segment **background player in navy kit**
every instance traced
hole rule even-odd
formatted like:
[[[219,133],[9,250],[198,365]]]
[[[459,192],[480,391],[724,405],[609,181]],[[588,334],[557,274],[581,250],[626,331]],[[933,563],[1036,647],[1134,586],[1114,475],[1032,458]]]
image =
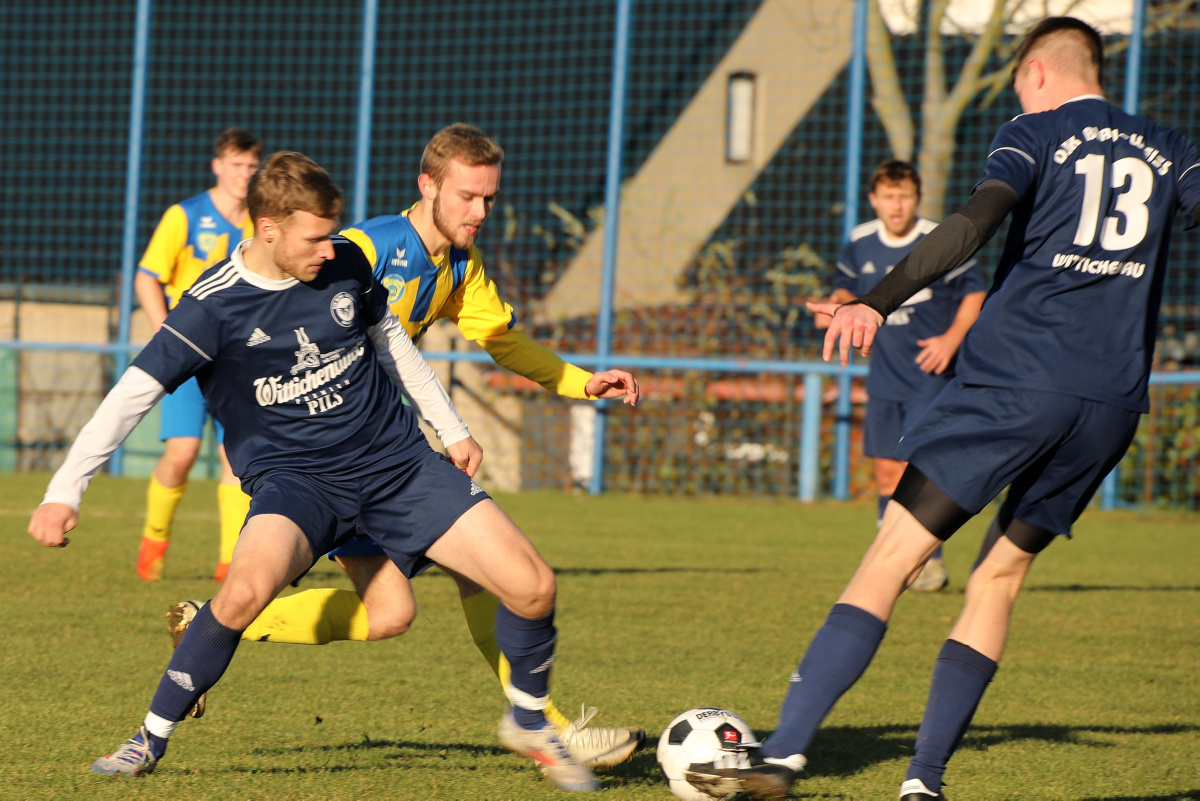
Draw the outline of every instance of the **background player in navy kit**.
[[[200,610],[172,656],[140,731],[115,752],[94,762],[93,771],[134,776],[154,770],[177,723],[226,670],[244,629],[282,588],[357,528],[376,540],[407,578],[435,561],[487,588],[502,600],[496,618],[497,637],[512,666],[511,710],[502,722],[510,747],[533,758],[550,780],[567,790],[596,790],[595,777],[567,753],[543,715],[556,634],[553,622],[556,580],[534,547],[471,478],[483,456],[434,375],[386,304],[386,294],[357,247],[333,234],[343,203],[341,192],[321,167],[298,153],[278,153],[251,180],[249,202],[256,235],[195,283],[84,427],[30,521],[29,532],[47,547],[63,547],[90,478],[164,392],[195,374],[214,413],[225,422],[230,461],[254,500],[226,581],[215,598]],[[436,430],[454,464],[431,450],[403,399],[402,388]]]
[[[515,329],[516,315],[487,274],[474,239],[491,212],[498,191],[503,151],[496,141],[474,126],[458,122],[435,133],[424,151],[418,183],[422,199],[401,213],[374,218],[341,232],[362,250],[388,294],[388,304],[414,342],[439,318],[454,321],[467,338],[478,343],[501,365],[540,384],[559,395],[579,399],[624,398],[626,404],[636,404],[640,389],[632,374],[618,369],[595,374],[572,365]],[[358,537],[332,553],[354,583],[355,591],[325,588],[308,590],[274,600],[244,632],[242,638],[257,642],[323,644],[337,640],[379,640],[406,632],[416,612],[407,580],[373,540]],[[544,712],[575,757],[593,767],[609,767],[629,759],[645,739],[641,728],[589,726],[594,707],[572,722],[549,701]],[[462,606],[474,641],[505,687],[509,685],[509,666],[498,648],[494,629],[498,600],[464,577],[452,573],[459,587]],[[189,600],[173,607],[167,628],[176,639],[200,605]]]
[[[834,316],[824,344],[826,360],[838,345],[843,364],[854,346],[868,352],[884,319],[914,292],[945,274],[984,244],[1011,210],[1013,218],[995,281],[981,313],[960,351],[956,378],[905,436],[897,455],[909,461],[878,536],[793,675],[778,727],[758,752],[695,768],[697,780],[749,790],[760,796],[783,796],[805,763],[804,754],[824,715],[866,668],[880,642],[897,598],[935,548],[1011,484],[967,585],[965,607],[936,661],[929,697],[901,797],[905,801],[940,797],[943,775],[1004,652],[1012,606],[1036,554],[1069,528],[1129,445],[1146,402],[1171,226],[1179,209],[1200,225],[1200,151],[1182,135],[1108,104],[1101,94],[1102,41],[1091,27],[1073,18],[1054,17],[1035,25],[1018,46],[1013,86],[1025,113],[1001,127],[992,144],[983,179],[967,204],[924,239],[880,285],[850,306],[812,305],[812,309]]]
[[[874,457],[879,523],[906,465],[894,458],[896,446],[905,432],[954,375],[952,365],[959,346],[983,304],[986,286],[972,258],[943,278],[915,295],[890,315],[875,340],[867,384],[868,402],[864,427],[863,455]],[[921,194],[920,176],[910,163],[895,159],[882,162],[872,174],[868,199],[878,218],[854,228],[838,263],[830,303],[845,304],[873,289],[885,276],[937,223],[916,216]],[[939,546],[909,589],[922,593],[942,590],[949,581]],[[832,317],[820,313],[815,317],[817,328],[827,328]]]
[[[252,133],[240,128],[229,128],[217,136],[211,165],[217,184],[209,190],[169,207],[162,217],[140,262],[133,286],[143,311],[156,334],[169,312],[204,271],[229,257],[232,247],[254,234],[246,202],[249,181],[262,155],[262,144]],[[138,576],[147,581],[160,580],[174,514],[186,488],[189,473],[198,456],[209,411],[195,380],[189,380],[160,402],[160,435],[165,447],[148,485],[146,519],[137,565]],[[214,430],[222,470],[217,493],[220,522],[220,546],[214,579],[223,581],[250,502],[230,468],[223,444],[223,427],[214,417]]]

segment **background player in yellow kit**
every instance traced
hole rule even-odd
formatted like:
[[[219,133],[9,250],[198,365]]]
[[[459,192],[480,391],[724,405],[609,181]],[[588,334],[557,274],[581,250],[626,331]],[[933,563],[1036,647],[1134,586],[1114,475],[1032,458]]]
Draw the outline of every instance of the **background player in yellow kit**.
[[[568,363],[514,328],[517,317],[486,274],[474,239],[492,209],[498,190],[503,149],[477,127],[456,122],[435,134],[424,149],[418,183],[422,198],[402,213],[374,218],[341,232],[362,250],[389,294],[387,303],[415,343],[437,319],[452,319],[467,338],[481,345],[497,363],[559,395],[578,399],[621,398],[634,406],[641,392],[633,375],[617,369],[594,374]],[[346,570],[357,591],[317,588],[274,600],[243,633],[243,640],[320,644],[338,640],[377,640],[403,634],[415,616],[415,603],[408,580],[373,541],[361,536],[329,554]],[[588,727],[594,708],[572,723],[551,702],[544,712],[574,757],[591,767],[608,767],[624,761],[640,747],[646,735],[642,729]],[[459,587],[461,602],[474,641],[506,688],[509,684],[509,667],[497,645],[494,627],[498,600],[469,580],[453,574]],[[200,605],[189,600],[176,605],[169,617],[169,630],[177,643]],[[203,715],[204,698],[190,714]]]
[[[241,128],[229,128],[217,137],[212,167],[217,184],[209,190],[167,208],[155,231],[135,275],[134,290],[155,334],[168,314],[203,271],[227,258],[235,244],[254,235],[247,207],[248,183],[261,158],[262,144],[253,134]],[[149,582],[161,578],[164,556],[169,544],[174,513],[186,489],[188,475],[199,454],[205,422],[210,414],[194,378],[162,400],[160,437],[166,446],[149,482],[146,519],[137,565],[137,575]],[[242,491],[225,454],[222,425],[213,419],[222,473],[218,487],[220,522],[220,551],[214,579],[224,581],[236,541],[251,501]]]

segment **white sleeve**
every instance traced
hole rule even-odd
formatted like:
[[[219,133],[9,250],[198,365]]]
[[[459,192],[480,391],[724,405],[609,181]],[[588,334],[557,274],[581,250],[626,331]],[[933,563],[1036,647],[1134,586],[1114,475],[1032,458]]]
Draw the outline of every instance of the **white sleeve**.
[[[82,496],[96,472],[165,393],[165,389],[160,382],[138,367],[130,367],[106,396],[93,416],[81,430],[70,448],[62,465],[52,478],[42,503],[64,503],[78,511]]]
[[[435,430],[443,445],[448,446],[470,437],[470,433],[432,369],[424,359],[396,317],[389,312],[379,323],[369,329],[379,361],[393,382],[402,388],[422,416]]]

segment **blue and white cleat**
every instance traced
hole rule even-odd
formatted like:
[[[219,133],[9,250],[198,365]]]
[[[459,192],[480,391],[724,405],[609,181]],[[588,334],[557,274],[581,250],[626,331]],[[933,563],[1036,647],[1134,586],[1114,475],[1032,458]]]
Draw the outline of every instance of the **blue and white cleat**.
[[[114,752],[95,761],[90,767],[93,772],[114,776],[122,775],[139,776],[154,772],[158,759],[150,750],[148,733],[144,725],[137,733]]]

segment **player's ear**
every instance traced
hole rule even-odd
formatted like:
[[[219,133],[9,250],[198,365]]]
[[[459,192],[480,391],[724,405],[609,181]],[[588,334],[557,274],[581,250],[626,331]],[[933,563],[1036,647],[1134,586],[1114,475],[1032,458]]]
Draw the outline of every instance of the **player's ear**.
[[[268,217],[263,217],[256,220],[256,229],[258,236],[266,242],[271,243],[279,234],[279,227],[273,219]]]
[[[426,173],[421,173],[418,177],[418,186],[423,198],[432,202],[437,196],[438,192],[438,188],[437,184],[431,176]]]

